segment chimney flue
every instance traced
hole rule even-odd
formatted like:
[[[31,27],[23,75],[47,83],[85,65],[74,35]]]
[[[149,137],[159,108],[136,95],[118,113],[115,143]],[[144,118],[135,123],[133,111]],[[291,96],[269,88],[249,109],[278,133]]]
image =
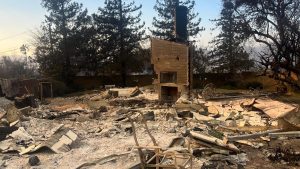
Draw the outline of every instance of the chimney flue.
[[[186,43],[188,40],[188,33],[187,29],[188,19],[188,8],[185,6],[177,6],[176,9],[176,20],[175,27],[176,37],[176,41],[179,42]]]

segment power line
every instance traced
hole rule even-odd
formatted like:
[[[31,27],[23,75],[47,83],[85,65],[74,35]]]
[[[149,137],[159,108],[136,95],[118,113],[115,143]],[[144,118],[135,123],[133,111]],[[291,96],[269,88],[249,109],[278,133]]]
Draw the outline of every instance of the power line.
[[[5,41],[3,40],[11,39],[20,35],[26,34],[30,31],[26,31],[16,34],[3,38],[0,39],[0,41]]]
[[[5,53],[15,51],[20,49],[18,48],[13,48],[15,49],[11,49],[6,51],[1,51],[0,54],[4,54]]]

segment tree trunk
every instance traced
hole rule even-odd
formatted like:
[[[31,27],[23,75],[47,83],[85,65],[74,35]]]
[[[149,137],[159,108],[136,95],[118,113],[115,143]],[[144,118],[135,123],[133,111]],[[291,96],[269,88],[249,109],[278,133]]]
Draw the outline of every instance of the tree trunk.
[[[122,87],[126,87],[127,76],[126,71],[127,70],[126,63],[124,60],[122,63]]]
[[[121,68],[121,73],[122,83],[122,87],[126,87],[126,77],[127,71],[125,54],[124,47],[124,42],[123,37],[124,39],[123,30],[123,15],[122,0],[119,0],[119,15],[120,19],[119,24],[120,40],[120,50],[119,57],[121,65],[120,64]]]
[[[65,62],[64,66],[63,67],[63,80],[67,83],[65,84],[70,85],[71,83],[70,74],[71,76],[70,71],[70,58],[68,50],[67,37],[66,19],[65,12],[65,7],[63,2],[62,5],[62,12],[61,10],[63,18],[62,19],[63,25],[62,29],[63,37],[64,50],[63,53],[65,54],[63,54]]]

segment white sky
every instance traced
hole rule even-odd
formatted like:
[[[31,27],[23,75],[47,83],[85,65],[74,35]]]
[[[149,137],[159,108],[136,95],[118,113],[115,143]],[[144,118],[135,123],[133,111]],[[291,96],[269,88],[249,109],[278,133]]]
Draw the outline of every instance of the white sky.
[[[0,19],[1,23],[0,30],[0,55],[6,55],[13,56],[21,54],[19,48],[24,44],[30,45],[33,40],[32,36],[34,32],[38,30],[43,20],[46,13],[45,9],[42,8],[40,4],[41,0],[0,0]],[[201,25],[207,29],[197,38],[198,43],[202,46],[207,46],[208,43],[213,37],[211,29],[214,27],[210,20],[211,19],[216,19],[219,15],[221,0],[196,0],[196,11],[199,12],[202,21]],[[156,0],[135,0],[136,4],[142,4],[143,6],[142,10],[143,14],[142,20],[146,21],[146,27],[150,27],[152,23],[152,19],[156,14],[153,8]],[[88,9],[90,13],[96,12],[98,7],[103,5],[104,0],[75,0],[83,4],[84,7]],[[30,49],[33,49],[32,45]]]

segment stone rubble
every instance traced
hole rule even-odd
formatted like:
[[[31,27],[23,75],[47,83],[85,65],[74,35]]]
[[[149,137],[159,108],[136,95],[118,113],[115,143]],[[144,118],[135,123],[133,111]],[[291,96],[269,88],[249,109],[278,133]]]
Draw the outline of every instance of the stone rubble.
[[[139,153],[133,138],[136,135],[141,144],[147,149],[151,149],[151,141],[148,137],[147,130],[144,125],[144,120],[152,136],[158,141],[160,148],[166,152],[171,151],[186,158],[189,153],[192,157],[192,164],[194,168],[210,168],[227,167],[231,168],[246,167],[249,161],[248,155],[244,148],[261,149],[269,153],[271,157],[276,156],[267,147],[275,141],[289,135],[281,135],[273,139],[274,133],[268,133],[262,136],[251,138],[252,134],[277,129],[284,131],[299,131],[296,118],[299,117],[298,105],[287,104],[280,102],[274,110],[273,103],[278,103],[269,97],[251,98],[238,97],[214,100],[206,100],[199,94],[193,94],[198,97],[191,99],[184,94],[175,104],[158,102],[158,95],[151,90],[134,88],[129,90],[110,89],[103,92],[71,97],[50,99],[48,105],[40,105],[36,108],[30,107],[16,109],[10,101],[0,97],[0,115],[1,121],[0,130],[11,131],[5,134],[4,139],[0,140],[0,165],[10,168],[21,168],[27,165],[23,162],[29,152],[35,155],[28,158],[31,166],[39,165],[43,168],[55,167],[75,168],[98,158],[116,154],[123,154],[105,162],[97,162],[92,165],[96,168],[129,168],[141,162]],[[249,134],[248,139],[230,140],[230,138]],[[21,156],[8,155],[11,159],[2,158],[9,152],[18,152]],[[47,148],[53,152],[48,155],[42,147]],[[170,165],[171,158],[161,163]],[[74,163],[63,161],[73,157]],[[299,138],[298,133],[293,133],[293,138]],[[273,115],[277,109],[281,115]],[[62,154],[67,155],[60,160]],[[115,94],[116,90],[122,94]],[[131,122],[135,124],[134,129]],[[191,166],[186,164],[186,168]]]

